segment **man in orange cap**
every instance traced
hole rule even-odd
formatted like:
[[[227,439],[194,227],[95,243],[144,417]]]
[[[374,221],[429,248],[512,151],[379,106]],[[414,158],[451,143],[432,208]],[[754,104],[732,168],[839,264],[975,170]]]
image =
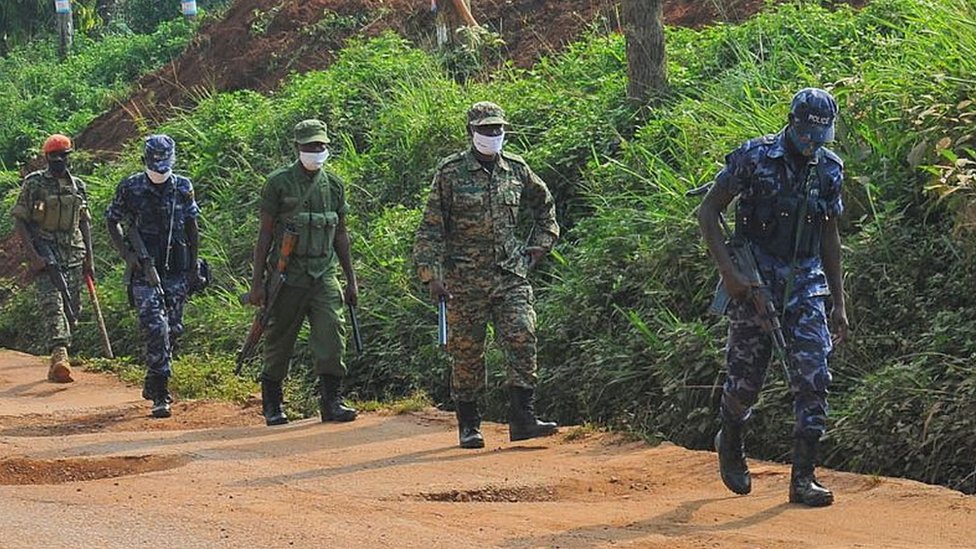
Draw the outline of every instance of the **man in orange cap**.
[[[84,274],[94,276],[87,189],[83,182],[69,173],[69,156],[73,149],[71,139],[64,135],[55,134],[48,137],[42,148],[48,169],[31,173],[22,181],[22,188],[11,214],[15,219],[15,229],[23,242],[31,273],[35,278],[48,350],[51,354],[48,376],[49,381],[64,383],[73,381],[68,355],[71,339],[80,305],[80,290]]]

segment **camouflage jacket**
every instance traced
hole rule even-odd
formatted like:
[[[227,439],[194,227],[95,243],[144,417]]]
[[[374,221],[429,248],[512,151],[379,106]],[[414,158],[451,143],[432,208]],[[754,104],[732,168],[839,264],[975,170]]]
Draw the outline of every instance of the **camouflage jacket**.
[[[553,198],[545,184],[518,155],[501,152],[491,173],[481,164],[470,149],[445,158],[437,167],[421,224],[416,233],[414,257],[419,278],[424,282],[443,277],[444,271],[471,266],[482,268],[494,266],[523,277],[528,275],[528,258],[524,253],[525,247],[534,246],[550,250],[559,236]],[[527,241],[521,241],[516,233],[520,214],[530,215],[532,227]]]
[[[90,219],[87,190],[82,180],[69,174],[66,178],[55,178],[47,170],[33,172],[25,177],[20,193],[10,215],[26,223],[31,233],[49,247],[55,255],[58,262],[67,267],[73,267],[81,264],[85,255],[85,247],[80,228],[81,219]]]

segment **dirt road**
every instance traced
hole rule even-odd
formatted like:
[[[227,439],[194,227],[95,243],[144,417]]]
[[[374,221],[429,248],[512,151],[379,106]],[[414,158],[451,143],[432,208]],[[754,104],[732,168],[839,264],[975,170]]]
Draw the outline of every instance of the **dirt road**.
[[[789,466],[753,461],[755,493],[741,498],[726,491],[717,477],[713,453],[619,441],[607,435],[563,436],[529,444],[509,444],[503,425],[487,424],[485,450],[458,450],[452,415],[436,411],[398,416],[367,414],[351,424],[321,424],[315,418],[269,429],[260,421],[259,408],[208,402],[179,402],[170,420],[151,420],[137,390],[108,376],[81,372],[76,383],[66,386],[46,383],[43,358],[0,350],[0,547],[235,547],[591,547],[603,546],[682,548],[725,547],[974,547],[976,499],[949,490],[909,481],[824,471],[821,479],[836,492],[837,504],[827,509],[808,509],[785,503]]]

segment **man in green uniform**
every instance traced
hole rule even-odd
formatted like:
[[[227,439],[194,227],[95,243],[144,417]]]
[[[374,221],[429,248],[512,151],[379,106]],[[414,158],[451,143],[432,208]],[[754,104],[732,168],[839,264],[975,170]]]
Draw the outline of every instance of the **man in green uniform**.
[[[289,258],[283,284],[273,304],[265,335],[265,366],[261,376],[263,411],[267,426],[288,423],[282,407],[282,383],[286,376],[297,335],[305,318],[310,322],[309,345],[320,382],[321,421],[353,421],[357,411],[345,406],[340,395],[341,380],[346,372],[343,356],[344,347],[343,302],[355,307],[358,295],[357,283],[351,260],[349,238],[346,227],[347,202],[343,183],[339,177],[323,168],[329,154],[327,130],[323,122],[313,119],[300,122],[294,127],[294,140],[299,159],[295,162],[270,174],[262,192],[260,203],[260,222],[249,301],[256,306],[263,305],[266,297],[265,272],[278,276],[271,267],[277,263],[286,233],[297,236],[297,242]],[[336,264],[340,264],[346,280],[345,291],[341,288],[336,275]]]
[[[24,179],[20,193],[11,214],[15,219],[15,229],[23,242],[31,272],[35,277],[48,350],[51,354],[48,375],[50,381],[64,383],[73,381],[68,354],[77,313],[81,310],[80,291],[83,276],[94,276],[87,190],[83,182],[69,173],[69,154],[73,151],[71,141],[66,135],[54,134],[47,139],[42,148],[47,164],[47,170],[33,172]]]
[[[551,249],[559,235],[553,198],[544,182],[535,175],[520,156],[502,151],[507,123],[503,110],[493,102],[475,103],[466,114],[471,148],[443,159],[437,168],[421,225],[417,232],[414,253],[418,276],[429,288],[433,301],[450,300],[448,352],[453,356],[452,395],[456,403],[460,445],[463,449],[484,447],[477,401],[485,376],[484,353],[487,322],[492,322],[507,364],[510,395],[510,441],[551,435],[557,431],[556,423],[539,421],[534,414],[533,399],[537,377],[534,297],[526,274]],[[519,213],[531,215],[532,227],[528,241],[522,241],[516,235]]]

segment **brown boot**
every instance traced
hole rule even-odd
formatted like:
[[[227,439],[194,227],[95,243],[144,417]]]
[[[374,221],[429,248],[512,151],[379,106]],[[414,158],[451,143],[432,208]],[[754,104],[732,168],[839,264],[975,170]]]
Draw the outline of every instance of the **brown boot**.
[[[50,359],[50,363],[48,375],[48,380],[57,383],[69,383],[74,381],[69,361],[68,353],[66,347],[62,346],[58,346],[53,351]]]

